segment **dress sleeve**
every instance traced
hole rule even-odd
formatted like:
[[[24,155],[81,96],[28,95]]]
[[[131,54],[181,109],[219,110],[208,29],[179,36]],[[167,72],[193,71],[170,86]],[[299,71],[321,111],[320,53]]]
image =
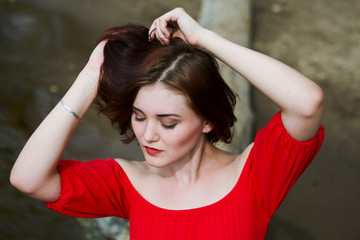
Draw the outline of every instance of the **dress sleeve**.
[[[126,201],[126,196],[123,185],[125,174],[122,169],[115,160],[109,158],[108,160],[98,159],[85,162],[70,160],[61,160],[58,165],[58,169],[61,179],[61,196],[56,202],[45,202],[48,208],[65,215],[84,218],[95,218],[100,217],[115,216],[123,218],[127,218]]]
[[[278,112],[270,121],[267,126],[259,130],[255,138],[254,145],[250,154],[251,165],[253,181],[257,201],[261,211],[266,214],[266,217],[270,218],[286,196],[296,181],[309,165],[319,151],[324,139],[324,127],[321,125],[318,131],[314,138],[306,142],[300,142],[291,137],[287,132],[283,124],[281,117],[281,112]]]

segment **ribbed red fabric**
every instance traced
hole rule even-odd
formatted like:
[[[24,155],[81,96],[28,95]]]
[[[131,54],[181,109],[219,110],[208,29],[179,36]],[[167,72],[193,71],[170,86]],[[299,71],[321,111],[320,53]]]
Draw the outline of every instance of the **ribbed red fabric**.
[[[60,199],[55,202],[46,204],[49,208],[66,215],[77,217],[98,217],[115,216],[130,219],[130,240],[182,240],[186,239],[227,240],[251,240],[264,239],[269,222],[271,217],[298,178],[307,167],[320,149],[324,138],[324,129],[322,125],[315,137],[307,142],[298,142],[287,133],[281,121],[280,111],[272,119],[266,127],[260,130],[256,136],[254,145],[235,187],[222,199],[212,204],[199,208],[184,210],[170,210],[157,207],[146,200],[136,191],[127,175],[116,161],[111,158],[104,160],[98,159],[86,162],[71,160],[62,160],[59,164],[58,169],[61,175],[62,190]]]

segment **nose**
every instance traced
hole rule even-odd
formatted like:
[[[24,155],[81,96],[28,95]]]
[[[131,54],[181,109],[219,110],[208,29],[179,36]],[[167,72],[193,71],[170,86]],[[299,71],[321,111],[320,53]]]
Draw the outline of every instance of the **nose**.
[[[155,142],[159,140],[159,137],[155,123],[151,121],[148,121],[146,125],[146,127],[144,133],[144,140],[147,142]]]

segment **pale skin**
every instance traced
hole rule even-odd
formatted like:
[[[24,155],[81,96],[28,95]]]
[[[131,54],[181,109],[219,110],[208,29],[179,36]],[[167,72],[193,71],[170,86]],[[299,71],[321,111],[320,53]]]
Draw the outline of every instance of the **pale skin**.
[[[118,163],[123,167],[137,191],[149,202],[166,209],[188,209],[204,206],[218,201],[231,191],[238,179],[251,149],[252,143],[239,155],[232,155],[216,148],[206,140],[205,134],[212,129],[211,123],[207,123],[193,112],[186,104],[186,99],[183,95],[168,89],[160,83],[156,85],[142,88],[135,99],[132,120],[132,125],[140,146],[144,153],[146,161],[138,162],[117,159]],[[297,71],[278,61],[262,54],[228,41],[215,33],[202,27],[181,8],[176,8],[155,20],[149,30],[151,40],[156,38],[163,44],[168,44],[170,34],[166,26],[178,27],[174,35],[180,37],[189,44],[198,46],[210,52],[241,75],[278,105],[282,111],[282,120],[288,133],[298,141],[306,141],[314,137],[319,127],[323,109],[324,96],[320,87]],[[60,176],[56,169],[59,160],[71,136],[79,121],[58,104],[36,130],[26,144],[15,163],[10,178],[11,183],[20,190],[34,198],[44,201],[56,201],[60,196]],[[87,64],[63,99],[82,118],[95,99],[99,76],[99,70],[104,57],[102,53],[105,42],[101,42],[94,50]],[[146,146],[161,151],[153,156],[147,151]],[[167,102],[162,101],[166,96]]]

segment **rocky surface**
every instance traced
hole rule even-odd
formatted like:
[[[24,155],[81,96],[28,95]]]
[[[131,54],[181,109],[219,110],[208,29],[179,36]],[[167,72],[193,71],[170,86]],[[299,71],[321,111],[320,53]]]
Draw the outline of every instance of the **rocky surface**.
[[[202,0],[202,3],[198,20],[201,25],[238,44],[249,47],[251,35],[251,20],[252,16],[250,0],[225,0],[221,1],[215,0]],[[225,145],[220,143],[216,146],[228,151],[239,154],[248,146],[252,139],[253,121],[254,117],[253,114],[251,96],[251,87],[248,81],[235,72],[229,67],[220,61],[218,61],[221,74],[225,80],[236,93],[237,95],[237,103],[235,107],[235,114],[237,118],[235,125],[233,139],[231,144]]]
[[[323,147],[312,164],[292,190],[272,220],[269,229],[268,239],[360,239],[360,231],[357,219],[360,213],[358,205],[360,198],[360,188],[356,186],[360,181],[360,164],[359,160],[360,150],[360,73],[359,69],[360,61],[360,18],[358,12],[360,5],[359,1],[316,0],[318,1],[304,0],[299,1],[291,0],[254,0],[253,48],[274,57],[290,65],[318,83],[324,90],[326,98],[323,124],[326,129],[326,135]],[[257,129],[263,126],[277,110],[276,106],[268,101],[259,91],[254,91],[254,102]]]

